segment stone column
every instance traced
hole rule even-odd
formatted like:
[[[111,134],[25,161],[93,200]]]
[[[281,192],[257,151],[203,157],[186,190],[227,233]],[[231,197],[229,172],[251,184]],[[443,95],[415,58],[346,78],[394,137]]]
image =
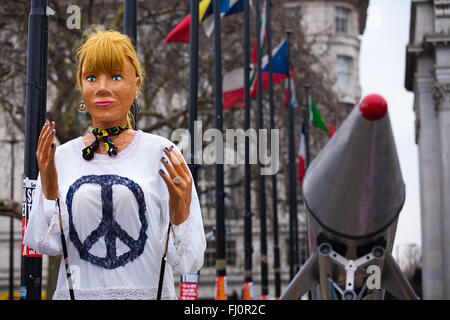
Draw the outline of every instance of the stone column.
[[[442,251],[443,247],[442,238],[441,195],[441,170],[440,141],[438,119],[433,100],[432,90],[434,82],[433,71],[434,63],[434,59],[428,56],[422,56],[417,59],[417,67],[415,77],[415,103],[418,109],[419,118],[418,127],[418,141],[419,163],[421,210],[422,240],[422,260],[423,264],[422,275],[423,299],[445,299],[445,294],[443,260]]]
[[[443,48],[444,53],[440,52],[436,54],[437,60],[435,73],[436,77],[436,82],[433,91],[438,114],[438,121],[440,134],[441,160],[441,204],[443,235],[443,246],[445,285],[445,299],[450,299],[450,67],[445,66],[450,64],[450,50]],[[444,55],[448,59],[441,59]]]

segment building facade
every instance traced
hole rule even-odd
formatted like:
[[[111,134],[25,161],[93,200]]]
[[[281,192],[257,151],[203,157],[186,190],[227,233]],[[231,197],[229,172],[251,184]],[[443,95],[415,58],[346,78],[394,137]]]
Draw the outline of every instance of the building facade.
[[[406,89],[415,93],[414,108],[416,119],[416,142],[418,146],[421,211],[422,239],[422,283],[424,299],[450,299],[450,248],[448,244],[450,240],[450,143],[448,139],[450,132],[450,0],[413,0],[411,8],[410,33],[410,39],[407,49],[405,84]]]
[[[316,0],[312,1],[286,1],[285,6],[287,14],[299,16],[301,25],[306,35],[306,41],[312,42],[312,50],[314,54],[320,58],[320,63],[329,71],[329,76],[334,84],[333,88],[340,102],[352,107],[360,101],[361,95],[361,88],[359,78],[359,64],[360,46],[361,42],[360,37],[364,32],[367,16],[368,0],[357,1],[327,0]]]

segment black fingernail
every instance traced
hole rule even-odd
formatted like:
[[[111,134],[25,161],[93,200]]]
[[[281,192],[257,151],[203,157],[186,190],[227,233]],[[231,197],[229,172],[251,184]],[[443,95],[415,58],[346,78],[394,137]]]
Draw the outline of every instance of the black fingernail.
[[[51,144],[51,149],[55,148],[54,147],[54,143]]]
[[[163,162],[167,164],[169,162],[167,160],[164,156],[161,158]]]
[[[174,149],[174,145],[173,146],[172,144],[171,149]]]
[[[165,175],[165,174],[164,170],[160,169],[159,171],[163,174]]]
[[[171,150],[169,148],[165,147],[165,148],[167,152],[171,152]]]

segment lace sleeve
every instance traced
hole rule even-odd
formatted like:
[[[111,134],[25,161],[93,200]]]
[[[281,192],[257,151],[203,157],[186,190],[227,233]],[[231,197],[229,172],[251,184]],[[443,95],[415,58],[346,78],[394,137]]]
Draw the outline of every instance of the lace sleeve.
[[[177,226],[172,225],[169,235],[169,240],[166,258],[166,262],[182,274],[186,274],[197,271],[203,266],[204,254],[206,247],[206,243],[201,212],[198,196],[194,184],[192,187],[192,197],[189,216],[184,222]],[[163,249],[164,247],[167,233],[165,232],[161,245]]]
[[[39,175],[32,203],[29,220],[26,228],[23,242],[27,246],[42,254],[53,256],[62,254],[62,248],[60,240],[60,233],[58,211],[56,205],[56,201],[46,199],[42,191],[41,181]],[[63,213],[63,225],[67,227],[66,217]]]

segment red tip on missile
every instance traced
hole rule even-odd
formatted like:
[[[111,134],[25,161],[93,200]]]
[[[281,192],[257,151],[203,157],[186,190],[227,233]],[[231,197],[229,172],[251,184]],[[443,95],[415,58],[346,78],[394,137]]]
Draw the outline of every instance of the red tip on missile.
[[[377,94],[369,94],[363,98],[359,105],[359,108],[363,116],[367,119],[373,121],[378,120],[382,118],[386,115],[387,111],[387,103],[385,99],[381,96]]]

